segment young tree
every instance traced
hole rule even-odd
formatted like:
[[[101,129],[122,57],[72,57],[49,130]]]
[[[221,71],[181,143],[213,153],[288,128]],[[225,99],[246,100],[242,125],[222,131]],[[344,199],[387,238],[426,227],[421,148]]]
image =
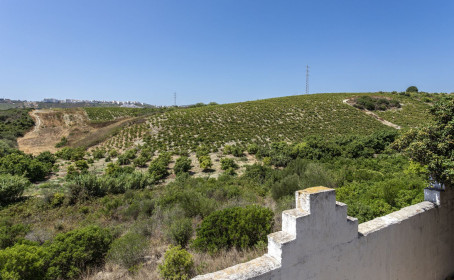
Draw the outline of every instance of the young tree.
[[[184,156],[181,156],[176,160],[174,168],[174,172],[176,175],[180,175],[189,171],[191,167],[191,161],[188,157]]]

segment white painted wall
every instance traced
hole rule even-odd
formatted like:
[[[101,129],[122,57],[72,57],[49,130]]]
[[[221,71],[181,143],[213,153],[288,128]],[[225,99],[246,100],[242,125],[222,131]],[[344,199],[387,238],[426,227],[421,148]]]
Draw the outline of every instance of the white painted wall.
[[[268,253],[261,257],[217,272],[195,277],[196,280],[217,279],[249,279],[260,280],[271,279],[288,280],[299,279],[303,280],[322,279],[355,279],[382,280],[386,279],[405,280],[440,280],[454,274],[454,190],[425,189],[425,201],[390,214],[359,225],[356,219],[347,216],[347,205],[335,201],[335,190],[322,187],[316,187],[296,192],[296,208],[282,212],[282,231],[270,234],[268,238]]]

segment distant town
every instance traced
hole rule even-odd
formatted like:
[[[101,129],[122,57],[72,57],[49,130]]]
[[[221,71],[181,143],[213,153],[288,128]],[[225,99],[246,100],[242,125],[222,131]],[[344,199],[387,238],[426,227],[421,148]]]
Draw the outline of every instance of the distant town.
[[[139,108],[155,108],[178,107],[182,108],[197,107],[211,105],[219,105],[215,102],[212,102],[205,104],[201,102],[193,104],[183,105],[164,106],[158,105],[153,105],[142,102],[136,101],[120,101],[90,100],[68,99],[45,98],[41,101],[16,100],[5,98],[0,98],[0,110],[10,109],[15,108],[32,108],[36,109],[57,108],[64,108],[87,107],[116,107]]]
[[[83,107],[110,106],[114,106],[134,108],[155,107],[162,107],[160,106],[151,105],[143,102],[133,101],[119,101],[115,100],[111,101],[99,100],[89,100],[67,99],[45,98],[41,101],[16,100],[5,98],[0,98],[0,109],[15,108],[50,108],[61,107],[65,108],[70,107]]]

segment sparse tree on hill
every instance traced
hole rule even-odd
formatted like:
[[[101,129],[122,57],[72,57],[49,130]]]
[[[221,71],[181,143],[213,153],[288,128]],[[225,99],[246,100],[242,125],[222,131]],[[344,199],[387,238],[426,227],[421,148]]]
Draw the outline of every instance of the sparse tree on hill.
[[[414,92],[418,92],[419,91],[417,87],[415,86],[411,86],[407,88],[406,91],[407,93]]]

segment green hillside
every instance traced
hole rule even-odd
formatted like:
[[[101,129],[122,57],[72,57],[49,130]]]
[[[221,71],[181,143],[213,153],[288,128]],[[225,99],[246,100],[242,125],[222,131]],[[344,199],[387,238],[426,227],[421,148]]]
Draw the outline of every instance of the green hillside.
[[[198,145],[205,145],[213,149],[217,149],[228,143],[247,144],[253,142],[262,144],[279,141],[297,142],[308,136],[317,135],[327,138],[333,138],[340,135],[368,135],[377,130],[393,129],[381,123],[372,117],[359,110],[343,102],[343,100],[363,95],[377,96],[391,98],[397,100],[402,104],[402,108],[376,113],[381,117],[404,128],[418,126],[429,120],[426,108],[430,106],[414,98],[398,95],[379,93],[339,93],[335,94],[320,94],[293,96],[238,103],[182,109],[154,115],[148,118],[148,122],[134,127],[128,127],[105,144],[109,147],[124,148],[130,147],[135,142],[145,135],[151,135],[150,144],[157,149],[184,150],[195,150]]]

